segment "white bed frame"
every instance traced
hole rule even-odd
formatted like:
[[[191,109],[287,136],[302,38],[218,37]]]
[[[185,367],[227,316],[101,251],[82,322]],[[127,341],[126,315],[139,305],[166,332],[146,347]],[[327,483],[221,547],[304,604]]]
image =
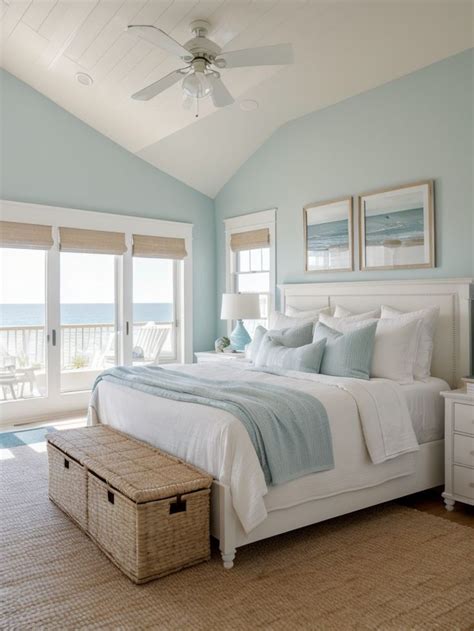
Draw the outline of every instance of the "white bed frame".
[[[440,307],[440,316],[435,337],[432,367],[432,375],[443,379],[456,388],[461,377],[470,373],[470,308],[469,295],[472,279],[435,279],[430,280],[398,280],[355,282],[288,284],[280,286],[282,312],[288,306],[303,309],[340,305],[356,313],[365,312],[386,304],[404,311],[412,311],[436,305]],[[237,547],[295,529],[440,485],[444,483],[444,439],[423,444],[417,455],[416,469],[413,474],[393,479],[369,488],[346,492],[320,499],[311,500],[293,507],[271,511],[265,521],[247,535],[243,529],[233,508],[230,490],[228,486],[217,481],[213,483],[211,501],[211,533],[219,542],[224,567],[232,568]]]

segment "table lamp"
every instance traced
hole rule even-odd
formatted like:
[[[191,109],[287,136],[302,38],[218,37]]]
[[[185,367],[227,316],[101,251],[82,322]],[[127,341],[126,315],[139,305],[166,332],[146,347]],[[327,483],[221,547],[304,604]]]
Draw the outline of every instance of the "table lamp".
[[[222,298],[221,319],[226,320],[237,320],[236,325],[230,336],[230,341],[233,348],[239,351],[243,351],[246,345],[251,342],[251,338],[242,321],[244,319],[260,319],[260,302],[258,294],[243,294],[223,293]]]

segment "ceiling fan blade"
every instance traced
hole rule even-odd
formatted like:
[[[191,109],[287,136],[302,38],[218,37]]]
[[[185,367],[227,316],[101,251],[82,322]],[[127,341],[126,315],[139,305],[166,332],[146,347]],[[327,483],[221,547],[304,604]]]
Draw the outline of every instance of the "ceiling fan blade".
[[[129,25],[128,30],[133,33],[134,33],[139,37],[155,45],[180,58],[191,56],[188,50],[186,49],[166,33],[160,29],[150,25]]]
[[[183,73],[179,70],[175,70],[162,78],[139,91],[133,94],[131,98],[135,100],[146,101],[151,99],[175,84],[183,78]]]
[[[293,52],[293,48],[291,44],[279,44],[275,45],[244,49],[235,51],[223,52],[218,55],[218,59],[224,59],[226,63],[225,68],[252,66],[271,65],[284,65],[293,63],[294,59]]]
[[[208,78],[212,86],[212,92],[211,97],[215,107],[225,107],[233,103],[234,99],[222,81],[220,76],[213,74],[209,74]]]

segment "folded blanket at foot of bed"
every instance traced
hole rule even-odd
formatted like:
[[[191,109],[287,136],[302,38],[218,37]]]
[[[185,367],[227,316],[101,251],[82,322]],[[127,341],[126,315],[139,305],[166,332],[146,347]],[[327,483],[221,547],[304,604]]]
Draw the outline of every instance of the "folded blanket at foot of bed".
[[[210,380],[155,366],[115,367],[102,372],[97,378],[93,389],[102,381],[107,381],[164,398],[182,402],[196,403],[224,410],[232,414],[241,421],[248,433],[257,455],[268,484],[281,484],[305,475],[334,468],[334,462],[331,435],[327,411],[319,400],[308,394],[272,384]]]

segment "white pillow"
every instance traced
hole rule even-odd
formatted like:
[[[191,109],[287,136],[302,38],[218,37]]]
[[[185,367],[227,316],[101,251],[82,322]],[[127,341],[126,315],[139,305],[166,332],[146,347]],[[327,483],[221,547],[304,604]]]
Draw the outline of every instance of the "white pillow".
[[[306,310],[301,310],[294,307],[288,305],[285,310],[285,315],[289,317],[297,318],[310,319],[314,318],[316,322],[316,320],[319,316],[320,313],[330,313],[330,307],[325,307]]]
[[[405,322],[421,319],[422,323],[419,332],[418,350],[414,368],[414,378],[420,380],[427,379],[431,374],[431,365],[433,350],[433,341],[439,314],[439,307],[435,306],[407,313],[402,312],[396,309],[382,304],[381,313],[381,318],[395,318]]]
[[[333,316],[338,318],[345,317],[352,315],[354,314],[349,310],[337,304],[336,305],[335,310]]]
[[[345,318],[337,318],[321,314],[320,322],[342,333],[362,328],[373,322],[378,322],[375,337],[375,342],[370,376],[394,380],[402,384],[413,383],[414,367],[417,354],[419,331],[421,319],[401,322],[399,318],[381,319],[372,318],[361,321],[349,321]]]
[[[245,357],[254,363],[256,358],[263,339],[268,330],[264,327],[260,325],[256,327],[252,341],[247,346],[245,350]]]
[[[359,314],[354,314],[347,309],[339,305],[336,305],[334,314],[334,317],[339,318],[350,318],[354,321],[358,321],[367,319],[372,318],[380,318],[380,309],[378,309]]]
[[[282,313],[278,311],[274,311],[270,314],[269,321],[269,328],[278,330],[291,327],[298,326],[310,322],[315,322],[318,320],[319,314],[308,317],[291,317]]]

